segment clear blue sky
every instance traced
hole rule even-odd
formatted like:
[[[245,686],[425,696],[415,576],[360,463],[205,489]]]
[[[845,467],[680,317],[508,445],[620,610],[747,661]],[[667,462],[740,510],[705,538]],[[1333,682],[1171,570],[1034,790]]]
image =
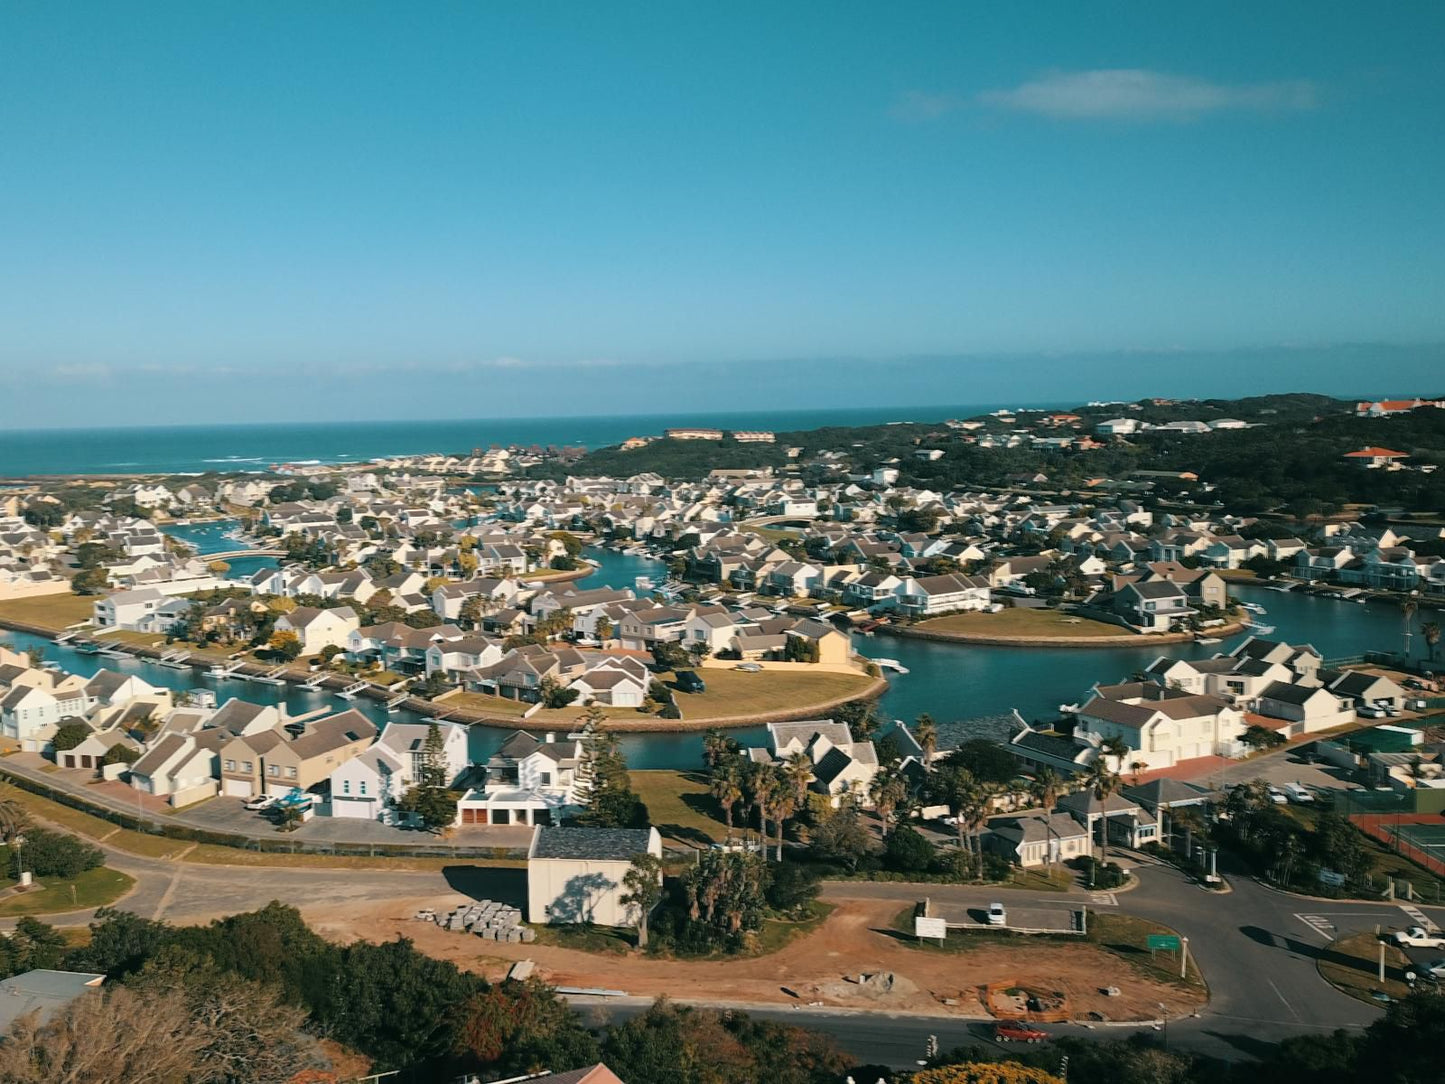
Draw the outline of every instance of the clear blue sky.
[[[1080,393],[1285,390],[1440,391],[1445,300],[1445,3],[1226,4],[421,3],[0,2],[0,424],[22,425],[346,417],[524,415],[757,405],[759,396],[785,396],[776,406],[1057,399],[1076,385],[1033,387],[1046,374],[1072,373]],[[1220,387],[1196,352],[1243,350],[1244,363]],[[1404,343],[1388,368],[1327,346]],[[766,361],[783,361],[795,379],[772,386]]]

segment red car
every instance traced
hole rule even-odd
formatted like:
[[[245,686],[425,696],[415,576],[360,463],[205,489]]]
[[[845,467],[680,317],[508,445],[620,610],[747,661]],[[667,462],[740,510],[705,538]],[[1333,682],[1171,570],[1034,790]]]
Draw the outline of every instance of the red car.
[[[1047,1040],[1049,1037],[1047,1032],[1023,1023],[1001,1023],[995,1027],[994,1039],[998,1042],[1018,1042],[1035,1043]]]

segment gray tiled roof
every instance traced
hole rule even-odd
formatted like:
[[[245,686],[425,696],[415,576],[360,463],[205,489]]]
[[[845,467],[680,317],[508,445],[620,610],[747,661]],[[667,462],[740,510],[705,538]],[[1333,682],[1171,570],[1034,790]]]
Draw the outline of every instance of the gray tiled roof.
[[[629,861],[638,854],[650,852],[651,829],[618,829],[563,827],[543,827],[539,830],[530,856],[543,859],[565,859],[615,861]]]

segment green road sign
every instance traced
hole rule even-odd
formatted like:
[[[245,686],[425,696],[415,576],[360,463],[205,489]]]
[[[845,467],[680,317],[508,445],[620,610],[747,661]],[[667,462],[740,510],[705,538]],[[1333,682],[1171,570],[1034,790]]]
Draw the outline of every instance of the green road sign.
[[[1147,935],[1147,947],[1152,951],[1165,950],[1178,952],[1181,947],[1180,938],[1175,935]]]

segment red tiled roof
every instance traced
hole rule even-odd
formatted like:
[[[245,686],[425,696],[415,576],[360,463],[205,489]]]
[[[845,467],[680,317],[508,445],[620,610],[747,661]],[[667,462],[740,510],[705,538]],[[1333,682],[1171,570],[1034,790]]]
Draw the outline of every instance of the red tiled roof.
[[[1357,451],[1346,453],[1344,458],[1400,458],[1409,457],[1407,453],[1376,447],[1367,447]]]

